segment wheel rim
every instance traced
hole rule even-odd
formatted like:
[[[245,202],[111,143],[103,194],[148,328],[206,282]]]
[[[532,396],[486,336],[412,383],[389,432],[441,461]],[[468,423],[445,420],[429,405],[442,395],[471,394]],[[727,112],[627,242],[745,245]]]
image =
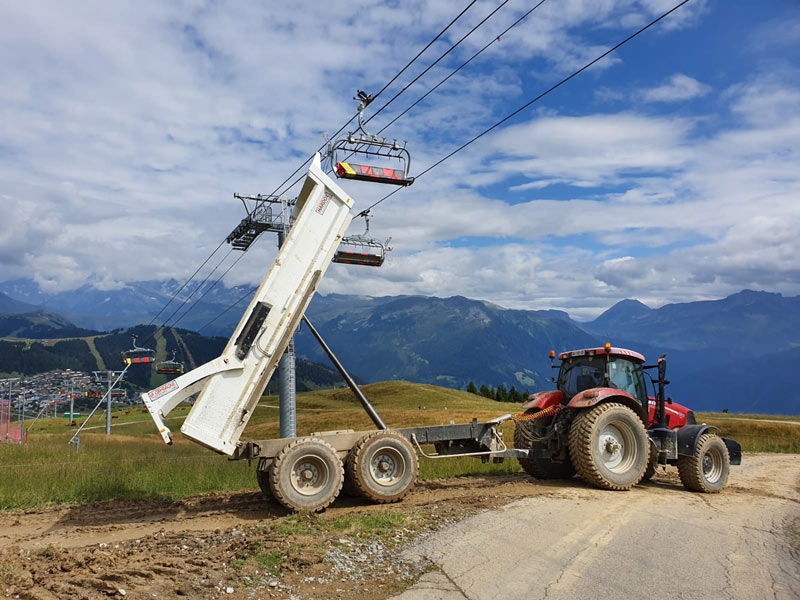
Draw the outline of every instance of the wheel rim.
[[[614,473],[626,473],[634,463],[636,455],[636,443],[632,429],[621,422],[605,425],[598,437],[598,445],[599,455],[605,468]]]
[[[322,458],[312,455],[309,455],[298,458],[293,465],[291,471],[291,483],[294,490],[303,495],[308,496],[312,496],[321,492],[326,486],[330,478],[328,466]]]
[[[703,476],[707,482],[713,484],[718,482],[722,476],[723,472],[723,458],[718,448],[711,448],[703,455],[702,462]]]
[[[403,455],[397,449],[390,447],[383,447],[376,451],[370,460],[369,465],[369,470],[371,478],[380,485],[388,487],[396,484],[401,481],[407,469],[406,461]]]

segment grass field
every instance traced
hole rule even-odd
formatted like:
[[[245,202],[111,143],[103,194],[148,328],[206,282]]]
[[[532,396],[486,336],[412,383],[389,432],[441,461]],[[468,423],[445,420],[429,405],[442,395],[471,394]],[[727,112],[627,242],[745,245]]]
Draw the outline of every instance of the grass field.
[[[163,444],[148,414],[137,408],[127,408],[113,412],[111,437],[104,434],[105,413],[98,413],[81,435],[80,453],[67,443],[74,431],[64,417],[40,419],[31,431],[28,445],[0,444],[0,509],[26,508],[55,503],[79,503],[115,499],[176,499],[206,492],[220,492],[256,488],[254,468],[245,461],[232,462],[175,435],[175,444],[170,447]],[[396,382],[384,382],[363,387],[388,427],[445,424],[451,422],[469,422],[474,416],[483,421],[517,410],[519,405],[491,401],[468,393],[433,386]],[[328,390],[298,394],[298,435],[336,429],[370,430],[375,428],[349,390]],[[757,422],[761,420],[781,421],[770,417],[753,417],[756,421],[737,421],[738,415],[700,414],[697,420],[719,426],[725,434],[740,441],[746,451],[800,452],[800,425],[792,423]],[[501,464],[482,464],[478,459],[421,460],[420,477],[424,479],[480,474],[516,472],[520,470],[516,460],[507,460]],[[278,397],[265,396],[255,411],[242,439],[265,439],[278,437]],[[190,407],[178,407],[166,421],[175,433]],[[502,428],[505,440],[513,440],[513,424],[508,422]]]

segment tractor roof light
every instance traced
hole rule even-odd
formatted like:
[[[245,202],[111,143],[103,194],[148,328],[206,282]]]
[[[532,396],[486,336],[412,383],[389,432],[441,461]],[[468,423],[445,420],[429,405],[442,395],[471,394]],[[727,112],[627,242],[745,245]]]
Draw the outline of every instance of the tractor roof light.
[[[610,342],[606,342],[604,345],[604,348],[606,352],[610,352],[612,347],[611,343]]]
[[[554,350],[551,349],[549,352],[549,357],[551,360],[555,359],[556,354]]]

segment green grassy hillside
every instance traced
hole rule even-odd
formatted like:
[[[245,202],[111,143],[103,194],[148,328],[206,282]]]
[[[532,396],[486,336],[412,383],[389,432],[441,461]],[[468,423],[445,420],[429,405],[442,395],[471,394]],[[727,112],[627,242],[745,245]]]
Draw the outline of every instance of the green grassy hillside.
[[[77,503],[114,499],[175,499],[202,493],[256,488],[253,466],[244,461],[232,462],[182,438],[178,431],[190,407],[182,405],[166,421],[176,434],[174,446],[163,445],[148,414],[140,408],[128,408],[115,411],[111,436],[104,436],[104,414],[97,415],[82,435],[79,455],[67,443],[74,430],[63,417],[39,420],[31,431],[28,446],[0,444],[0,509],[32,507],[50,503]],[[442,424],[494,418],[515,409],[516,405],[491,401],[475,395],[434,386],[392,381],[368,385],[363,388],[389,427]],[[338,389],[298,394],[298,434],[346,428],[375,429],[349,390]],[[699,420],[720,425],[725,432],[742,441],[745,450],[800,451],[800,418],[787,418],[787,422],[734,421],[737,415],[699,414]],[[516,472],[520,470],[515,460],[507,460],[502,464],[484,464],[474,459],[421,460],[421,478],[451,477],[460,475]],[[263,396],[242,439],[266,439],[278,436],[278,399],[274,396]],[[502,429],[506,441],[513,439],[513,424],[509,422]]]

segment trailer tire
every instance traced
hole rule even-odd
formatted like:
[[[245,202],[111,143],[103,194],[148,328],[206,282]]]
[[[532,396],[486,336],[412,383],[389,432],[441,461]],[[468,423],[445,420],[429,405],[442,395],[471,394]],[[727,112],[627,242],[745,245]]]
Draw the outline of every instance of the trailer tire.
[[[706,493],[718,493],[726,486],[730,467],[730,459],[727,447],[723,440],[713,433],[704,433],[698,440],[695,452],[692,456],[678,455],[678,473],[685,488],[691,491]]]
[[[260,458],[256,470],[256,476],[259,487],[263,495],[267,498],[271,498],[272,496],[269,483],[269,466],[266,465],[267,459]]]
[[[537,479],[570,479],[577,473],[568,456],[565,462],[557,462],[547,459],[538,458],[518,459],[520,465],[526,473]],[[540,442],[535,439],[542,436],[555,417],[546,417],[540,420],[515,420],[514,447],[518,449],[545,449],[547,446],[546,442]],[[540,412],[539,408],[528,409],[524,414],[528,415]]]
[[[333,502],[340,492],[343,482],[343,471],[342,462],[333,447],[322,439],[311,437],[304,437],[291,442],[280,451],[273,461],[269,471],[269,487],[275,499],[290,510],[306,512],[322,511]]]
[[[400,501],[413,487],[418,477],[419,463],[416,453],[410,442],[398,433],[387,431],[377,431],[364,436],[349,453],[347,461],[347,471],[352,474],[353,485],[358,494],[376,503],[390,503]]]
[[[600,488],[612,490],[627,490],[639,483],[643,476],[650,457],[650,441],[642,421],[630,408],[618,403],[610,402],[598,405],[576,416],[570,427],[569,442],[570,455],[577,472],[585,481]]]

